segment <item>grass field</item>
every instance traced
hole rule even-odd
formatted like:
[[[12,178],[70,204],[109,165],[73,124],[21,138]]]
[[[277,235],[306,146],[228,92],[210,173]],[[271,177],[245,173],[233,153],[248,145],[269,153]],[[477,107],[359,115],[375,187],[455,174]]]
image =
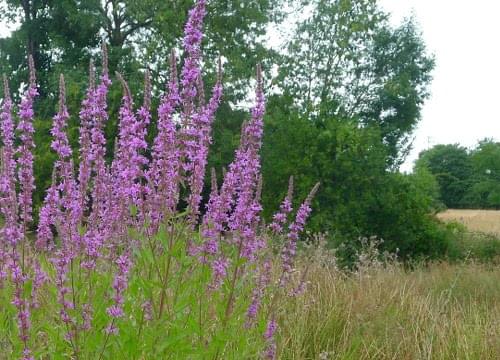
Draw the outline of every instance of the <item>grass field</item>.
[[[393,264],[382,266],[370,265],[349,276],[333,268],[315,265],[310,271],[310,288],[303,297],[290,304],[283,328],[281,354],[281,359],[416,359],[450,359],[493,360],[500,359],[500,268],[488,265],[435,263],[428,266],[419,266],[410,272],[401,266]]]
[[[492,210],[466,210],[450,209],[437,215],[442,221],[456,221],[461,223],[467,227],[470,231],[478,231],[500,236],[500,211]]]

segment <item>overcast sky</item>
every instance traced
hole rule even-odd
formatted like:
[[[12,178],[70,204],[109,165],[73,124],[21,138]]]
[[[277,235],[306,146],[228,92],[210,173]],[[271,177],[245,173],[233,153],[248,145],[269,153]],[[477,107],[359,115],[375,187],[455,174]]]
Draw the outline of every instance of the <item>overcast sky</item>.
[[[402,170],[411,170],[413,162],[421,150],[438,143],[459,143],[468,147],[476,145],[477,141],[486,137],[500,138],[500,43],[500,0],[396,0],[379,0],[384,9],[392,14],[392,20],[396,25],[404,17],[414,13],[418,21],[429,49],[436,57],[436,67],[431,88],[431,97],[424,106],[421,122],[415,134],[414,148]],[[0,24],[0,36],[5,36],[9,31],[5,24]]]
[[[411,170],[413,160],[418,156],[418,152],[430,145],[441,143],[458,143],[468,146],[472,146],[485,137],[500,139],[500,59],[500,0],[379,0],[383,7],[392,14],[395,23],[413,12],[419,22],[428,48],[436,57],[436,67],[431,89],[432,95],[423,108],[422,120],[415,134],[414,149],[402,170]]]

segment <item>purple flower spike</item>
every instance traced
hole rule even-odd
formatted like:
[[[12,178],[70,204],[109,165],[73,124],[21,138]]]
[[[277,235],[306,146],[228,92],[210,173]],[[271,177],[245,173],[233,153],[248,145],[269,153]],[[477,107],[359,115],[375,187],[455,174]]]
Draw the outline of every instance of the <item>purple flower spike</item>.
[[[297,242],[300,234],[303,230],[307,220],[311,212],[311,207],[310,207],[312,200],[319,188],[319,182],[313,188],[306,199],[302,204],[297,212],[295,220],[289,227],[289,231],[287,235],[287,242],[284,247],[281,254],[283,266],[283,272],[280,281],[280,286],[285,286],[289,279],[293,269],[297,246]]]
[[[31,55],[29,57],[29,67],[30,79],[28,88],[21,102],[19,109],[19,116],[20,120],[17,129],[20,134],[20,144],[17,152],[19,153],[18,162],[19,166],[18,173],[18,177],[20,188],[19,200],[18,201],[20,209],[20,216],[25,230],[32,219],[32,196],[35,186],[33,172],[33,156],[32,152],[35,146],[33,139],[34,129],[33,125],[34,115],[33,104],[38,92],[36,85],[35,70],[33,59]]]
[[[1,231],[2,240],[0,242],[0,249],[7,244],[11,244],[15,246],[21,237],[20,228],[18,224],[18,204],[17,200],[15,179],[16,171],[15,149],[14,142],[15,137],[14,128],[15,128],[12,114],[13,108],[13,104],[10,96],[9,85],[6,76],[3,77],[4,87],[4,96],[2,108],[0,114],[0,133],[3,144],[1,151],[0,188],[0,211],[5,219],[5,223]]]
[[[273,215],[273,222],[268,226],[273,232],[275,234],[282,234],[284,224],[287,222],[288,216],[293,210],[292,204],[293,194],[293,176],[291,176],[289,180],[288,192],[287,195],[280,206],[280,211]]]
[[[158,112],[158,133],[154,141],[152,152],[152,162],[147,174],[149,189],[149,215],[153,228],[157,228],[162,219],[168,214],[173,214],[178,201],[179,177],[179,161],[180,153],[177,147],[177,132],[173,117],[176,108],[180,102],[180,98],[178,86],[176,62],[176,56],[173,50],[170,57],[170,78],[166,93],[162,96]]]

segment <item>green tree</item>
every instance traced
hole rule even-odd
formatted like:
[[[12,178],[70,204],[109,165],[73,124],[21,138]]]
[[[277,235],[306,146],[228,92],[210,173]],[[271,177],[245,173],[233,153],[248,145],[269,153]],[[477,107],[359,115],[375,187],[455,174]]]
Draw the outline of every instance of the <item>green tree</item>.
[[[473,171],[471,175],[471,186],[465,196],[465,200],[468,206],[478,208],[489,208],[500,209],[500,143],[496,142],[491,139],[486,139],[479,142],[477,147],[471,151],[470,157]]]
[[[473,170],[468,149],[457,144],[451,144],[449,145],[437,145],[430,149],[421,152],[415,166],[416,169],[425,168],[436,177],[440,187],[440,198],[447,207],[452,208],[459,208],[465,205],[464,197],[471,185],[471,178]]]
[[[390,165],[397,167],[408,150],[410,136],[420,117],[421,107],[428,94],[428,86],[431,79],[430,73],[434,65],[433,58],[427,54],[421,35],[412,19],[405,20],[399,27],[393,28],[387,20],[387,14],[380,10],[376,0],[312,0],[312,15],[300,23],[288,46],[287,60],[280,69],[280,81],[283,85],[285,93],[294,98],[299,109],[309,117],[323,118],[328,117],[355,118],[362,126],[376,126],[380,131],[381,140],[387,145]]]

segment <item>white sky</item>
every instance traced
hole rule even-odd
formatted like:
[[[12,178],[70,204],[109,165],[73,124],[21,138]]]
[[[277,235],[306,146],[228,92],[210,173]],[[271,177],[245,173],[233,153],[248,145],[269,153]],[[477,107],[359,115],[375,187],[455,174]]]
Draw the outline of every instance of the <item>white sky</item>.
[[[392,13],[395,24],[413,12],[419,23],[429,50],[436,55],[436,68],[434,72],[434,80],[431,87],[431,97],[424,106],[421,122],[415,134],[414,150],[401,170],[410,170],[414,161],[421,150],[438,143],[459,143],[468,147],[476,145],[477,141],[486,137],[500,139],[500,117],[499,113],[500,95],[500,22],[498,18],[500,11],[500,0],[379,0],[384,9]]]
[[[500,0],[476,0],[472,2],[468,0],[379,0],[383,8],[392,14],[392,20],[396,25],[404,17],[414,13],[419,23],[426,43],[430,52],[436,55],[436,67],[431,88],[431,97],[424,106],[421,122],[415,134],[414,148],[402,170],[408,171],[421,150],[438,143],[458,143],[470,147],[475,145],[477,141],[486,137],[500,138],[500,88],[500,22],[498,18],[500,11]],[[0,37],[9,34],[9,28],[4,24],[0,24]]]

